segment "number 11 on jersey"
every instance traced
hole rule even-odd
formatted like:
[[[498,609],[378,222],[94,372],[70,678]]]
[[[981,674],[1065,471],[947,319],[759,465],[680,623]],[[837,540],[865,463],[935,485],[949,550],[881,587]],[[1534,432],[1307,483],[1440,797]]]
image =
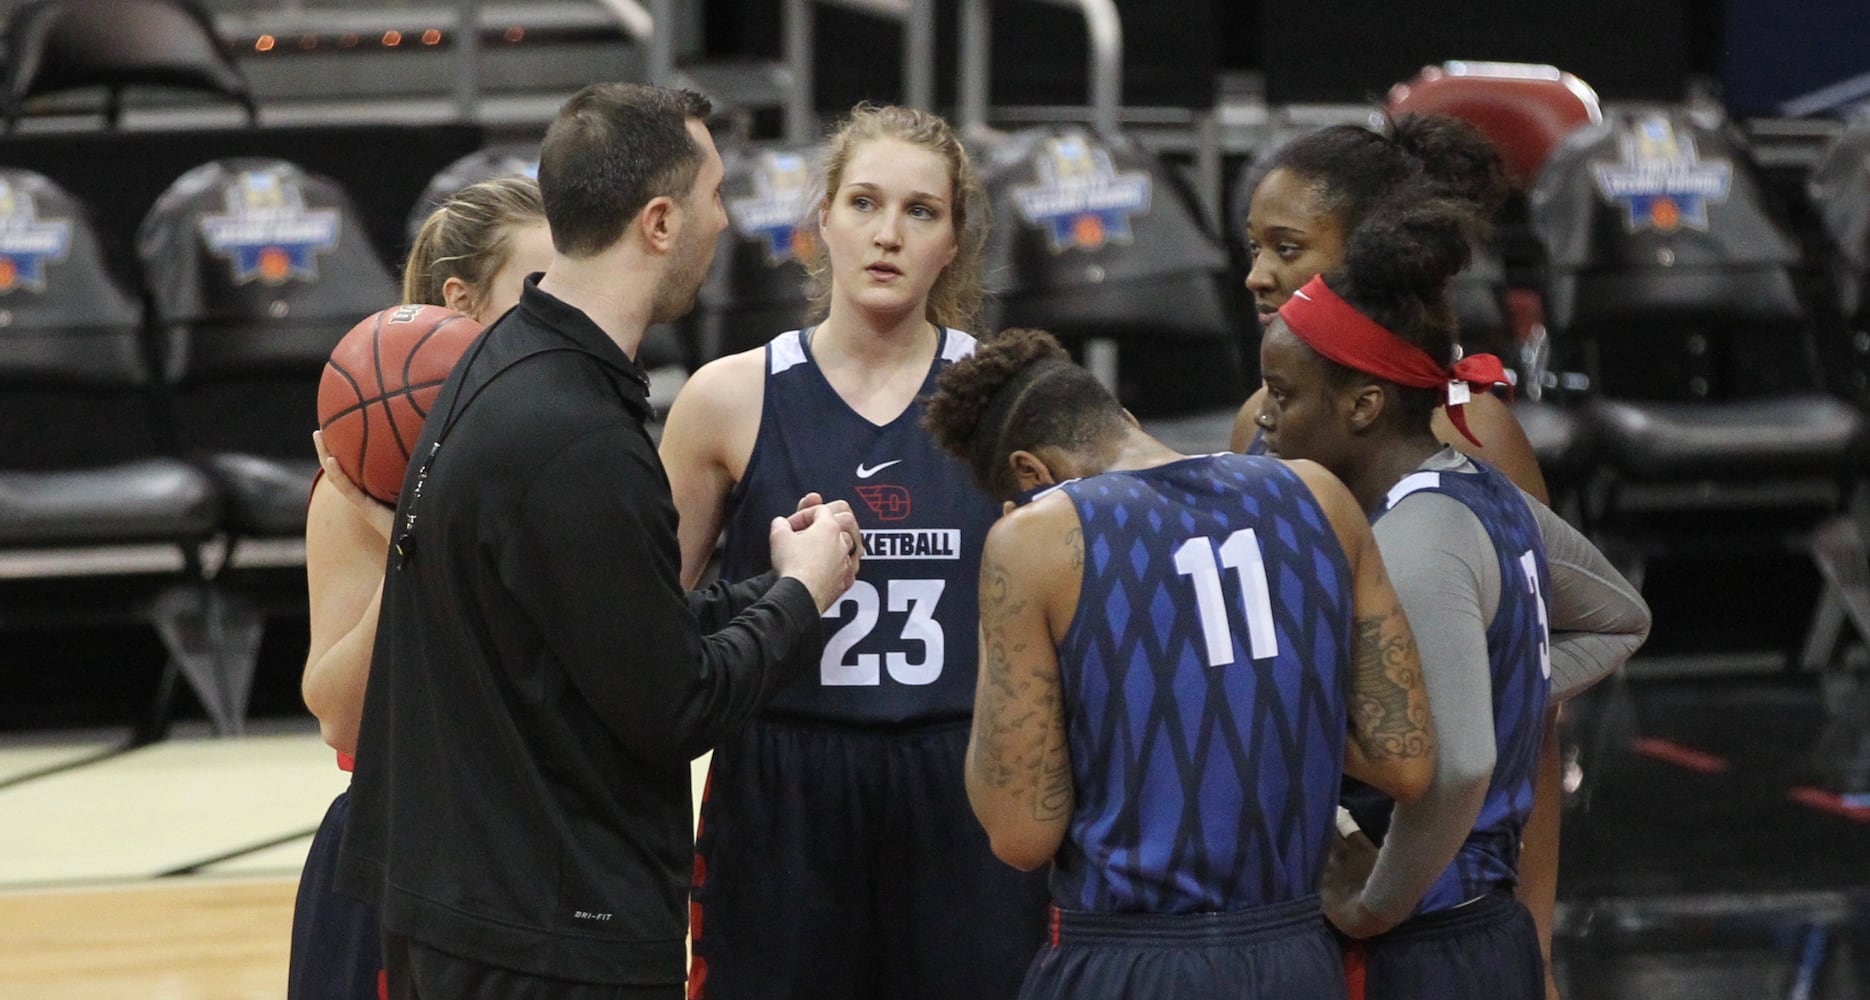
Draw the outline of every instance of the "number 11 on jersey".
[[[1207,537],[1188,538],[1175,549],[1173,557],[1178,574],[1191,578],[1209,666],[1223,666],[1234,662],[1234,644],[1223,593],[1221,567],[1233,570],[1238,583],[1239,599],[1248,630],[1250,655],[1257,660],[1278,656],[1278,641],[1273,622],[1270,592],[1261,548],[1253,529],[1241,529],[1230,534],[1218,547]]]

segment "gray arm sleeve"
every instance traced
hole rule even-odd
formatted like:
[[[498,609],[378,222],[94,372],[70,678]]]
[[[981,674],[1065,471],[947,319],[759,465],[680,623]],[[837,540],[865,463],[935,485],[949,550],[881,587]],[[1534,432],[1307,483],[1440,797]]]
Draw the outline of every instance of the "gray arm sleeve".
[[[1501,582],[1492,544],[1475,515],[1466,506],[1442,494],[1422,493],[1409,497],[1375,524],[1374,531],[1384,563],[1416,637],[1437,738],[1436,772],[1428,792],[1414,803],[1396,805],[1390,828],[1363,894],[1364,905],[1375,915],[1393,923],[1405,919],[1441,872],[1449,865],[1475,824],[1483,804],[1496,759],[1490,664],[1484,632],[1498,605]]]
[[[1622,666],[1647,638],[1651,624],[1650,610],[1638,592],[1582,534],[1543,505],[1527,497],[1543,537],[1551,580],[1550,609],[1551,700],[1555,703],[1575,696]]]

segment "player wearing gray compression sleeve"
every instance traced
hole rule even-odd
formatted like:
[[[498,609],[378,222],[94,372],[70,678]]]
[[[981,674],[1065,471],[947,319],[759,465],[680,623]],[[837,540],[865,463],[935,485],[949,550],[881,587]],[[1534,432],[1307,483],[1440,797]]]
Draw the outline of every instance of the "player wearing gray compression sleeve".
[[[1394,808],[1379,855],[1364,892],[1364,903],[1376,915],[1395,922],[1405,919],[1463,846],[1480,815],[1497,762],[1489,655],[1485,635],[1500,602],[1502,581],[1495,545],[1472,509],[1446,493],[1423,492],[1395,505],[1376,524],[1376,536],[1395,586],[1417,634],[1440,745],[1435,781],[1423,800]],[[1551,699],[1561,700],[1577,694],[1621,666],[1648,635],[1649,609],[1635,590],[1583,536],[1539,502],[1521,494],[1539,527],[1549,569]],[[1473,473],[1473,463],[1445,449],[1423,464],[1422,472]]]
[[[1588,539],[1544,505],[1527,497],[1544,542],[1551,579],[1551,701],[1558,702],[1573,698],[1622,666],[1646,640],[1652,623],[1649,608],[1634,586],[1621,575]]]
[[[1395,806],[1384,845],[1363,895],[1365,906],[1389,923],[1402,923],[1449,865],[1473,829],[1484,803],[1496,764],[1491,664],[1485,633],[1499,601],[1500,575],[1491,544],[1474,513],[1446,495],[1428,494],[1396,507],[1375,524],[1375,535],[1403,607],[1415,630],[1440,745],[1435,776],[1427,794],[1415,803]]]

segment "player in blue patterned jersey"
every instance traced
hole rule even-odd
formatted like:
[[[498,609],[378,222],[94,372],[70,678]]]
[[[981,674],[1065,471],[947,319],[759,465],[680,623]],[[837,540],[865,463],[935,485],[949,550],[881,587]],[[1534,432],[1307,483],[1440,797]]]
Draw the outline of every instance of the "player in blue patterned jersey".
[[[944,448],[967,461],[987,491],[1006,500],[1052,486],[999,521],[988,536],[981,569],[981,666],[966,776],[970,801],[1001,858],[1022,869],[1053,865],[1051,934],[1028,970],[1023,998],[1315,998],[1345,995],[1339,956],[1316,895],[1343,774],[1349,772],[1406,801],[1420,793],[1433,767],[1434,739],[1412,640],[1361,512],[1343,486],[1316,464],[1232,455],[1183,456],[1145,434],[1049,334],[1022,329],[1002,334],[944,373],[927,405],[929,426]]]
[[[1345,239],[1388,191],[1413,179],[1427,180],[1445,194],[1471,204],[1484,217],[1495,215],[1508,187],[1504,164],[1488,139],[1466,123],[1443,115],[1404,115],[1375,130],[1359,125],[1328,126],[1282,146],[1269,160],[1252,193],[1243,226],[1252,266],[1244,281],[1264,326],[1299,287],[1318,275],[1342,267]],[[1548,711],[1533,812],[1526,825],[1517,894],[1533,913],[1547,955],[1556,896],[1562,790],[1557,713]],[[1492,466],[1543,503],[1547,497],[1546,483],[1525,433],[1504,401],[1482,392],[1464,408],[1472,439],[1457,431],[1438,407],[1430,421],[1438,439]],[[1263,385],[1238,412],[1230,445],[1237,452],[1264,453],[1264,434],[1257,422],[1266,396]],[[1560,1000],[1555,981],[1548,979],[1548,1000]]]
[[[1647,634],[1648,612],[1635,592],[1581,536],[1490,468],[1439,442],[1431,429],[1431,413],[1442,404],[1455,431],[1468,436],[1463,403],[1505,378],[1497,358],[1459,355],[1444,285],[1466,262],[1471,217],[1466,206],[1405,186],[1349,234],[1342,268],[1297,289],[1270,324],[1261,351],[1267,398],[1259,417],[1270,455],[1317,460],[1339,476],[1375,522],[1375,535],[1417,635],[1441,746],[1436,778],[1427,797],[1395,806],[1366,791],[1348,796],[1357,824],[1384,843],[1379,854],[1361,834],[1340,839],[1324,884],[1327,911],[1347,937],[1372,940],[1349,951],[1367,997],[1394,1000],[1476,996],[1536,1000],[1546,994],[1544,965],[1530,913],[1512,895],[1547,701],[1580,690],[1625,661]]]
[[[764,565],[765,525],[808,492],[849,500],[861,524],[866,548],[857,583],[826,613],[820,661],[740,737],[716,750],[701,813],[694,886],[691,996],[735,1000],[778,998],[1010,999],[1044,928],[1044,880],[1000,865],[966,807],[962,768],[975,681],[978,553],[998,509],[921,429],[919,402],[939,372],[972,351],[975,340],[963,331],[977,309],[986,206],[967,156],[944,121],[924,111],[863,106],[855,111],[829,142],[825,192],[813,219],[814,244],[820,322],[701,368],[676,400],[661,446],[678,509],[685,580],[699,580],[724,525],[723,573]]]

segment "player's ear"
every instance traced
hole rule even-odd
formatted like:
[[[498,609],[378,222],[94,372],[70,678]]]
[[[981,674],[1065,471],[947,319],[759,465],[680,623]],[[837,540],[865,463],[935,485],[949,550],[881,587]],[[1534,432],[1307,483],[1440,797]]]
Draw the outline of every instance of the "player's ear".
[[[467,283],[458,276],[449,276],[443,283],[441,290],[444,305],[448,308],[469,316],[473,314],[473,291]]]
[[[1361,433],[1373,427],[1386,408],[1387,396],[1382,387],[1373,383],[1363,383],[1348,391],[1344,400],[1348,420],[1353,431]]]
[[[1033,452],[1021,449],[1014,451],[1007,459],[1017,490],[1023,493],[1044,486],[1052,485],[1058,481],[1045,461]]]

